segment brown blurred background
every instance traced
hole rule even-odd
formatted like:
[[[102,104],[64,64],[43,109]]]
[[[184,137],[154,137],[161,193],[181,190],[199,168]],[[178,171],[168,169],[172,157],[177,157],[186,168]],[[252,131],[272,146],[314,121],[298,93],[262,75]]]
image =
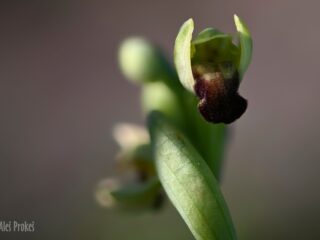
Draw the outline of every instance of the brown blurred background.
[[[239,233],[239,240],[256,239],[320,239],[319,143],[320,131],[319,91],[320,85],[319,46],[319,1],[276,0],[264,1],[235,0],[161,1],[127,1],[119,0],[93,1],[49,0],[9,1],[1,0],[0,5],[0,104],[1,111],[0,132],[0,220],[24,220],[36,222],[36,233],[0,233],[0,239],[106,239],[115,240],[132,239],[194,239],[176,212],[168,204],[164,211],[136,216],[107,211],[96,205],[93,194],[97,182],[102,178],[114,174],[114,155],[117,148],[111,137],[111,127],[121,120],[143,124],[144,120],[139,107],[139,88],[126,82],[117,65],[117,47],[126,36],[142,35],[161,45],[171,60],[174,40],[180,26],[189,16],[194,18],[197,32],[208,26],[214,26],[228,32],[235,32],[232,16],[235,12],[244,19],[251,29],[254,41],[254,52],[253,61],[240,90],[249,101],[248,111],[235,125],[228,151],[224,174],[223,189]]]

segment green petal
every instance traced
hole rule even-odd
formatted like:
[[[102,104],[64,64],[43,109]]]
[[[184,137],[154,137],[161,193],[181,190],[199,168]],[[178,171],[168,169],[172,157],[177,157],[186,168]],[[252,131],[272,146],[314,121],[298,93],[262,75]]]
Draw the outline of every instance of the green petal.
[[[225,34],[214,28],[207,28],[205,29],[199,33],[197,37],[193,40],[193,44],[200,44],[211,40],[215,38],[228,37],[230,36],[226,34]]]
[[[192,35],[194,27],[194,23],[192,19],[188,19],[181,27],[176,39],[174,49],[174,61],[176,68],[180,81],[185,88],[192,92],[194,91],[193,88],[195,81],[193,77],[191,65],[191,45]]]
[[[232,240],[236,239],[235,232],[230,215],[216,179],[203,159],[185,137],[174,129],[162,114],[154,112],[149,119],[149,125],[158,174],[161,182],[174,206],[175,206],[197,240]]]
[[[239,64],[238,68],[240,77],[241,80],[251,61],[253,44],[252,41],[251,35],[248,28],[244,22],[236,15],[234,15],[234,19],[237,31],[238,31],[239,38],[241,51],[241,55]]]
[[[197,38],[192,42],[192,46],[194,50],[191,61],[192,61],[192,66],[195,65],[209,64],[213,67],[222,63],[227,62],[231,62],[238,63],[240,54],[239,48],[233,44],[232,40],[232,36],[227,34],[216,34],[212,36],[201,37],[198,41]]]

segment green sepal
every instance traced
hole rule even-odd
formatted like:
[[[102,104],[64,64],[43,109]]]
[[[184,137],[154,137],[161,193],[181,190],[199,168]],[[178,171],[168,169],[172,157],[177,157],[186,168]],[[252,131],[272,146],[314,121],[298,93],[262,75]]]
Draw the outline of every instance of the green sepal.
[[[246,24],[236,15],[234,15],[234,20],[238,33],[240,45],[240,49],[241,51],[238,69],[240,77],[240,81],[242,79],[244,75],[248,68],[251,61],[253,48],[253,43],[250,32]]]
[[[108,179],[101,182],[98,186],[96,193],[96,197],[98,201],[102,206],[109,207],[115,207],[123,209],[134,210],[139,210],[148,209],[152,208],[155,203],[157,203],[157,199],[161,190],[161,185],[157,177],[153,177],[144,182],[140,182],[128,185],[114,184],[108,184],[104,183],[113,179]]]
[[[191,92],[194,92],[193,88],[195,81],[192,73],[191,62],[191,45],[192,35],[194,28],[194,23],[192,19],[189,19],[182,25],[177,36],[175,41],[174,52],[174,61],[177,72],[181,83],[185,88]]]

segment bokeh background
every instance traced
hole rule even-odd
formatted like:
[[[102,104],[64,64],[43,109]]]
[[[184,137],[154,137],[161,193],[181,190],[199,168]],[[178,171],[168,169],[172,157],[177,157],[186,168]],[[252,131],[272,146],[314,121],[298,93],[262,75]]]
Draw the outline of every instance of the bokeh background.
[[[236,12],[250,27],[254,40],[254,50],[253,61],[240,90],[249,101],[249,107],[245,115],[233,125],[233,134],[228,149],[223,182],[223,191],[229,204],[239,235],[239,239],[309,239],[320,239],[319,141],[320,131],[319,90],[320,86],[319,45],[319,1],[275,0],[264,1],[211,0],[185,1],[171,0],[153,1],[95,0],[87,1],[58,0],[0,1],[0,166],[0,220],[36,221],[36,233],[0,233],[0,239],[108,239],[112,240],[135,239],[193,239],[189,231],[173,208],[168,203],[164,211],[137,215],[123,214],[103,209],[96,204],[93,195],[96,184],[100,179],[115,174],[114,158],[117,148],[111,137],[112,126],[119,122],[145,123],[139,107],[139,88],[126,82],[117,65],[117,49],[121,41],[128,36],[135,35],[144,36],[162,46],[170,61],[175,37],[181,24],[189,17],[194,17],[197,32],[208,26],[215,26],[226,32],[235,32],[232,16]]]

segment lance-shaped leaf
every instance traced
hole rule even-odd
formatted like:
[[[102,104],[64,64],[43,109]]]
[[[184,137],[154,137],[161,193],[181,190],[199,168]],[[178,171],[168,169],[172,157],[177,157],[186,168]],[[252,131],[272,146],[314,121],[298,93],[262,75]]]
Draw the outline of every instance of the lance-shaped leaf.
[[[238,69],[240,77],[240,81],[241,80],[249,65],[251,61],[253,44],[252,41],[251,35],[248,28],[244,22],[236,15],[234,15],[234,19],[236,27],[238,32],[240,44],[241,53],[240,58]]]
[[[155,158],[157,171],[161,182],[170,199],[179,212],[182,217],[197,240],[232,240],[236,239],[235,232],[230,215],[216,179],[203,159],[185,137],[180,133],[176,131],[161,113],[153,112],[149,119],[149,125]]]

